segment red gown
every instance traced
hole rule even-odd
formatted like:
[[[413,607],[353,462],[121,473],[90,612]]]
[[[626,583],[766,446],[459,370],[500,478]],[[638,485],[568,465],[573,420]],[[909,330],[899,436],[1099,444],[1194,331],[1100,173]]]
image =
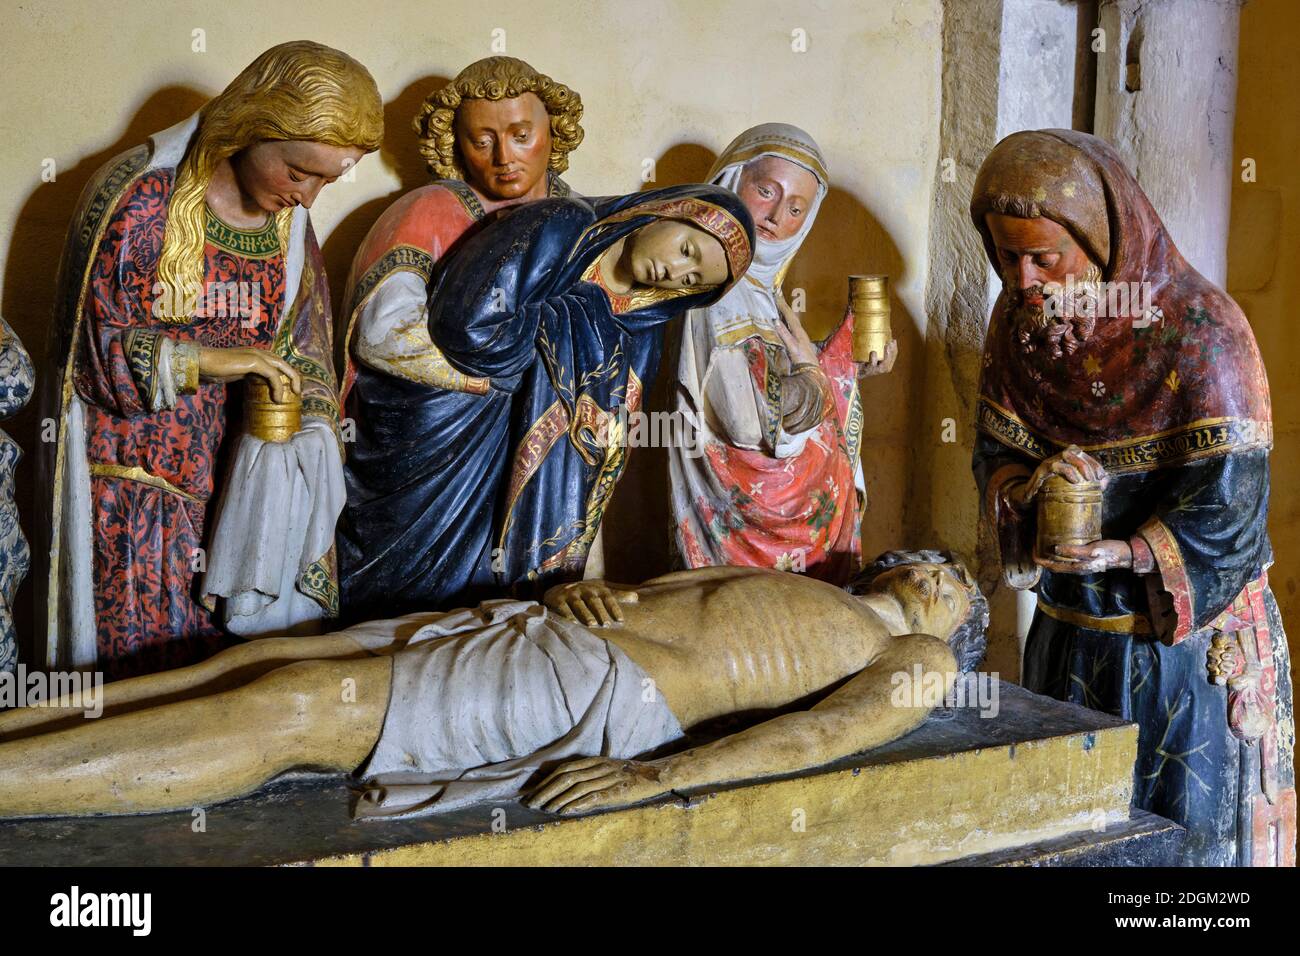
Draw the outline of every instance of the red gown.
[[[296,211],[290,248],[301,252],[300,269],[289,274],[274,217],[261,230],[234,230],[207,213],[204,298],[176,322],[156,314],[157,274],[176,171],[172,163],[156,158],[170,132],[106,165],[86,189],[69,235],[61,272],[59,314],[53,327],[43,413],[59,424],[57,447],[44,448],[50,515],[40,553],[51,565],[39,582],[47,588],[46,667],[97,667],[113,679],[172,668],[205,659],[225,642],[224,633],[196,585],[206,567],[205,538],[221,491],[228,433],[239,430],[238,387],[198,380],[196,362],[167,360],[198,347],[260,347],[274,352],[296,367],[303,377],[303,415],[338,423],[337,388],[331,364],[328,292],[320,250],[304,211]],[[304,573],[298,588],[328,612],[337,609],[337,576],[332,548]],[[84,416],[83,448],[72,447],[77,415]],[[88,470],[90,535],[81,529],[86,517],[83,484]],[[292,308],[285,302],[289,284],[296,286]]]
[[[212,496],[218,454],[227,430],[227,385],[203,381],[194,394],[178,395],[174,408],[150,411],[152,356],[160,335],[209,347],[270,347],[283,309],[285,270],[273,217],[266,228],[249,234],[224,227],[210,213],[205,255],[205,281],[250,283],[259,292],[246,294],[242,314],[199,315],[185,325],[158,321],[152,313],[156,275],[172,182],[171,171],[160,170],[144,175],[124,197],[103,238],[90,275],[89,298],[73,379],[78,394],[87,404],[86,426],[92,510],[100,541],[94,556],[94,588],[99,657],[112,678],[152,672],[192,663],[212,654],[222,644],[222,632],[195,594],[194,577],[204,566],[201,551],[207,506]],[[241,254],[233,248],[241,243],[253,251]]]

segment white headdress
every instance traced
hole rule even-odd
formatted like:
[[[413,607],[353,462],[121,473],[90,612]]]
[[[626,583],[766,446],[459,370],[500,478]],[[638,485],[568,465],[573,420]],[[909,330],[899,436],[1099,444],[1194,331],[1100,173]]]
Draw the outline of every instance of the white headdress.
[[[812,172],[818,181],[817,191],[796,234],[784,240],[772,241],[757,236],[754,257],[744,281],[738,283],[719,301],[707,309],[693,311],[691,325],[697,325],[696,316],[703,312],[716,346],[731,344],[757,332],[772,332],[778,319],[775,294],[790,264],[812,227],[828,188],[828,176],[820,150],[807,132],[786,124],[771,123],[755,126],[739,135],[721,154],[708,176],[709,182],[737,191],[744,166],[759,157],[772,156],[790,161]]]

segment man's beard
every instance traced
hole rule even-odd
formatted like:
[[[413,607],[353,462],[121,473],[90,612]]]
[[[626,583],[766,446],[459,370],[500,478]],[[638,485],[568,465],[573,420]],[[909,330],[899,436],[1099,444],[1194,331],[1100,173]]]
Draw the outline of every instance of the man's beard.
[[[1053,306],[1050,315],[1047,306],[1048,294],[1041,285],[1019,290],[1010,282],[1004,286],[1007,297],[1007,310],[1013,334],[1024,353],[1031,353],[1041,347],[1053,358],[1060,358],[1065,354],[1072,354],[1093,334],[1102,293],[1102,271],[1094,262],[1089,264],[1083,275],[1072,279],[1072,283],[1052,292]]]

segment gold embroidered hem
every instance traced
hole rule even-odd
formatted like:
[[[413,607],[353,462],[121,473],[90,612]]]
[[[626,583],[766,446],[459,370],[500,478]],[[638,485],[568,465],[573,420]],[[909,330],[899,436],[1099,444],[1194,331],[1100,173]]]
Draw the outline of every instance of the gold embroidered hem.
[[[1081,449],[1096,458],[1109,473],[1134,473],[1180,465],[1210,457],[1259,449],[1269,449],[1272,445],[1272,422],[1239,418],[1208,418],[1155,433],[1111,442],[1081,445]],[[986,398],[981,398],[977,409],[977,429],[1005,445],[1040,460],[1049,457],[1063,446],[1037,433],[1011,411]]]
[[[614,314],[623,314],[641,308],[702,291],[704,287],[700,286],[672,289],[635,285],[626,293],[615,292],[606,284],[599,268],[600,259],[595,259],[582,274],[582,280],[595,285],[602,290],[608,299]]]
[[[739,344],[751,338],[760,338],[767,344],[785,348],[784,343],[775,329],[755,322],[751,319],[738,319],[735,324],[727,322],[719,322],[715,336],[717,343],[720,347],[727,347]]]
[[[129,466],[92,462],[89,466],[89,472],[92,477],[106,477],[134,481],[152,486],[179,496],[189,501],[198,502],[200,499],[178,488],[165,479],[154,475],[137,466]]]
[[[829,182],[829,175],[823,163],[809,149],[807,144],[797,139],[771,134],[767,134],[760,140],[747,147],[733,151],[727,151],[717,162],[706,178],[705,182],[712,182],[721,171],[719,167],[745,163],[764,154],[775,154],[811,169],[823,183]]]

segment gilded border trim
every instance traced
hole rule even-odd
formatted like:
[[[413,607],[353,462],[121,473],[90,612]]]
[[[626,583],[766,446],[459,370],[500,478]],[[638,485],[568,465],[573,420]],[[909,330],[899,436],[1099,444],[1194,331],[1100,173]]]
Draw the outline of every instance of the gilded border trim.
[[[299,577],[298,588],[304,595],[313,600],[325,611],[328,617],[337,617],[339,610],[340,594],[336,579],[336,571],[333,547],[320,559],[309,564]]]
[[[244,258],[257,259],[267,259],[281,253],[276,216],[270,215],[266,224],[254,230],[238,229],[222,221],[210,208],[206,208],[205,225],[205,239],[218,248]]]
[[[1232,417],[1208,418],[1147,435],[1118,441],[1081,445],[1081,449],[1093,456],[1112,474],[1137,473],[1178,465],[1230,453],[1272,448],[1272,422]],[[1008,447],[1042,460],[1059,451],[1063,446],[1038,434],[1013,413],[987,398],[981,398],[977,410],[977,429]]]
[[[66,424],[73,397],[77,347],[90,275],[98,248],[109,223],[109,218],[137,177],[147,170],[151,154],[149,144],[142,144],[125,153],[112,168],[105,171],[84,203],[78,201],[75,239],[69,244],[59,268],[61,301],[57,302],[55,334],[59,345],[67,350],[63,363],[59,394],[59,421],[54,461],[48,565],[46,627],[43,647],[38,650],[48,668],[56,665],[59,636],[60,580],[65,557],[62,553],[62,490],[66,468]],[[69,327],[66,341],[60,334],[65,323]],[[73,276],[79,276],[74,286]]]
[[[724,284],[728,288],[747,274],[753,252],[748,235],[737,219],[728,210],[711,202],[693,197],[682,197],[639,203],[592,223],[583,232],[571,250],[568,261],[572,261],[588,236],[594,231],[641,216],[678,219],[694,223],[708,231],[723,245],[730,273],[729,281]],[[703,292],[707,287],[698,286],[690,288],[692,292]],[[737,268],[743,255],[745,268]],[[711,227],[720,228],[721,235]]]
[[[144,406],[147,412],[156,409],[158,391],[160,386],[158,372],[159,353],[163,336],[156,331],[138,328],[132,328],[127,331],[122,339],[122,346],[133,377],[139,390],[145,397]]]
[[[1136,531],[1151,548],[1162,580],[1163,589],[1171,595],[1177,617],[1175,629],[1169,643],[1175,646],[1194,632],[1194,595],[1177,540],[1168,527],[1159,518],[1151,518]]]
[[[350,319],[349,334],[355,321],[355,314],[365,305],[381,284],[391,274],[401,271],[412,272],[419,276],[427,283],[431,276],[435,261],[431,254],[425,250],[409,244],[400,244],[388,250],[369,268],[357,283],[352,295],[348,311]]]
[[[810,169],[819,177],[823,185],[829,183],[830,178],[825,166],[808,149],[806,145],[795,139],[776,136],[770,136],[744,149],[724,154],[710,171],[706,181],[712,181],[726,167],[747,162],[764,154],[773,154],[793,161]]]
[[[466,182],[459,180],[439,180],[436,184],[444,187],[455,196],[469,214],[475,221],[483,219],[486,213],[477,195]]]
[[[313,381],[326,388],[337,402],[338,387],[333,366],[323,366],[297,350],[293,337],[294,329],[299,319],[300,305],[315,283],[317,274],[311,262],[304,261],[297,295],[292,303],[285,303],[270,351],[278,355],[300,372],[303,378]],[[325,319],[327,329],[331,318],[326,312]]]
[[[569,418],[566,406],[558,399],[537,419],[521,439],[514,456],[504,518],[497,545],[504,548],[513,520],[513,510],[524,488],[538,470],[559,437],[568,432]]]
[[[850,462],[856,468],[861,450],[864,422],[864,415],[858,383],[855,376],[847,408],[847,412],[843,429]]]

